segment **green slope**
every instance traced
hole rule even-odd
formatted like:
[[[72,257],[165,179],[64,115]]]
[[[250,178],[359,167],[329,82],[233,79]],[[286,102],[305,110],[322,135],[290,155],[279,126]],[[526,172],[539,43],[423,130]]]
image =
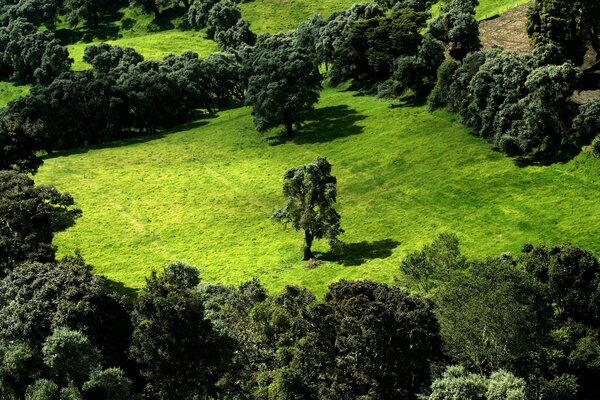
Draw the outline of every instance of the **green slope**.
[[[19,97],[23,96],[27,94],[29,90],[29,86],[19,86],[14,84],[10,82],[0,82],[0,108],[4,107],[11,101]]]
[[[47,160],[36,179],[40,183],[50,183],[73,194],[85,214],[75,227],[55,238],[62,255],[78,250],[101,274],[135,288],[141,288],[148,273],[170,261],[182,260],[200,267],[204,280],[235,283],[257,276],[273,291],[287,284],[302,284],[321,294],[329,283],[340,278],[370,278],[390,283],[397,274],[399,264],[407,252],[416,249],[442,231],[457,232],[469,256],[486,256],[508,251],[517,252],[524,243],[571,241],[600,254],[600,215],[598,170],[600,162],[584,153],[570,163],[544,167],[518,167],[513,160],[491,150],[486,142],[469,134],[453,115],[443,112],[429,113],[425,107],[391,107],[391,103],[345,91],[328,89],[296,141],[272,146],[266,136],[255,132],[248,107],[222,112],[215,118],[197,121],[161,136],[133,140],[96,149],[60,154]],[[326,156],[333,164],[339,183],[339,203],[348,251],[345,256],[323,255],[328,261],[316,269],[306,270],[301,260],[302,235],[270,223],[271,212],[281,204],[281,175],[287,168],[311,161],[317,155]]]

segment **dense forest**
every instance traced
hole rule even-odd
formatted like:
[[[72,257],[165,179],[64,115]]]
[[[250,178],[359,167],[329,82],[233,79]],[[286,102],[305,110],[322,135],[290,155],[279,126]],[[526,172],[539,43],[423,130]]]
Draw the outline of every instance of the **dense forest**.
[[[447,0],[433,8],[430,0],[401,0],[358,4],[329,16],[313,15],[288,33],[256,34],[243,16],[239,3],[229,0],[133,0],[130,5],[157,19],[175,9],[182,11],[188,30],[204,30],[220,51],[203,57],[191,51],[157,60],[145,59],[136,49],[103,43],[87,46],[83,58],[90,68],[76,71],[63,39],[65,27],[101,27],[107,14],[128,4],[83,0],[0,0],[0,80],[31,85],[30,91],[0,110],[0,399],[62,400],[137,399],[279,399],[592,400],[600,397],[600,258],[592,252],[571,243],[523,244],[520,252],[477,257],[463,252],[458,236],[444,231],[402,257],[396,268],[394,283],[344,279],[329,284],[322,298],[301,285],[287,285],[280,291],[269,291],[257,278],[233,285],[202,280],[202,269],[183,262],[155,265],[140,293],[124,295],[89,265],[80,253],[58,257],[55,236],[72,228],[85,213],[73,196],[50,185],[34,182],[35,175],[50,154],[135,137],[145,137],[234,107],[249,106],[257,133],[274,132],[281,142],[299,137],[325,86],[342,87],[360,95],[428,105],[430,112],[445,109],[500,153],[526,164],[545,165],[572,159],[584,150],[600,157],[600,99],[575,100],[574,93],[600,90],[600,4],[595,0],[538,0],[528,8],[526,27],[533,51],[525,53],[481,45],[475,0]],[[272,220],[301,233],[306,269],[321,269],[323,254],[313,250],[313,243],[326,239],[332,254],[344,253],[344,212],[338,206],[336,169],[324,154],[308,164],[290,166],[283,174],[281,208],[272,211]],[[597,224],[597,215],[581,224]]]

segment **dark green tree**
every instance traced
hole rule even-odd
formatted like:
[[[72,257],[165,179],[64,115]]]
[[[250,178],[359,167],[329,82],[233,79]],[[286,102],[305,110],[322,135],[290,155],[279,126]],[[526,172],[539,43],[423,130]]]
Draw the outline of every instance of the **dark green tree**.
[[[4,170],[13,169],[21,172],[30,173],[35,173],[42,162],[38,156],[37,152],[43,149],[41,142],[43,127],[38,124],[32,124],[27,122],[23,122],[6,116],[0,116],[0,170]]]
[[[211,9],[220,1],[218,0],[194,0],[191,4],[187,15],[189,24],[193,27],[198,28],[202,28],[206,27]]]
[[[596,53],[600,53],[600,4],[594,0],[541,0],[535,2],[529,10],[527,26],[527,30],[533,45],[537,46],[551,43],[557,45],[576,65],[581,65],[588,45],[593,47]]]
[[[58,192],[53,186],[47,185],[34,186],[33,180],[26,175],[13,171],[0,171],[0,276],[4,275],[21,263],[27,261],[38,261],[45,262],[54,260],[56,249],[52,244],[53,235],[70,227],[81,214],[80,210],[73,208],[74,200],[69,194]]]
[[[108,291],[106,280],[93,274],[91,268],[78,259],[68,259],[55,263],[28,263],[20,265],[8,274],[0,283],[0,340],[23,342],[36,351],[40,351],[42,344],[56,328],[65,327],[83,332],[101,352],[104,360],[110,366],[120,366],[127,367],[127,348],[131,330],[129,315],[121,301]]]
[[[416,55],[422,40],[421,31],[425,26],[429,14],[417,12],[412,9],[403,9],[388,16],[378,17],[355,22],[341,45],[337,48],[330,73],[331,79],[335,84],[350,79],[366,82],[374,80],[382,81],[390,77],[393,68],[394,60],[401,56],[412,56]]]
[[[58,382],[63,386],[73,385],[80,387],[88,378],[92,372],[100,369],[100,354],[91,344],[88,339],[83,333],[65,328],[58,328],[53,331],[52,335],[48,336],[43,344],[42,351],[44,363],[49,367]]]
[[[215,386],[219,376],[220,364],[224,362],[221,358],[221,348],[211,322],[205,318],[204,307],[200,296],[188,286],[197,280],[198,273],[196,269],[196,279],[190,279],[189,268],[172,267],[179,273],[168,272],[159,276],[154,271],[148,280],[145,289],[137,298],[133,315],[134,329],[130,350],[132,358],[137,362],[146,381],[145,394],[151,398],[164,399],[190,399],[214,394]]]
[[[503,368],[520,373],[527,371],[526,362],[531,353],[539,349],[544,338],[549,330],[552,311],[542,288],[530,275],[515,266],[509,255],[488,260],[471,262],[468,272],[455,274],[441,287],[436,295],[441,332],[448,355],[466,366],[484,372],[489,372]]]
[[[320,338],[325,341],[320,348],[330,347],[333,357],[333,369],[318,372],[324,388],[322,398],[338,400],[353,398],[394,398],[413,399],[430,384],[430,367],[441,357],[441,342],[438,323],[434,315],[432,303],[419,297],[411,295],[400,289],[369,281],[359,281],[353,282],[343,280],[331,285],[324,298],[324,303],[329,308],[335,335],[327,334],[328,326],[313,326],[318,331],[323,329],[324,333]]]
[[[209,35],[215,37],[220,32],[224,32],[234,27],[242,17],[240,7],[234,2],[230,0],[222,0],[214,5],[209,11],[208,16],[207,23],[209,27]]]
[[[408,287],[414,287],[425,292],[429,292],[449,280],[453,273],[462,271],[466,266],[466,258],[461,254],[459,241],[455,234],[447,233],[442,233],[430,244],[426,245],[419,251],[409,253],[400,265],[400,269],[402,282],[407,284]]]
[[[318,101],[322,78],[318,66],[310,56],[309,52],[295,46],[292,38],[282,34],[261,36],[257,43],[248,62],[248,68],[250,72],[246,102],[253,107],[254,123],[258,130],[262,132],[280,125],[285,125],[287,135],[293,135],[293,125],[302,121],[305,113],[313,108],[314,104]]]
[[[286,199],[286,204],[284,208],[275,212],[272,220],[292,226],[295,230],[304,232],[304,261],[314,258],[311,248],[314,240],[326,238],[331,242],[336,241],[339,234],[343,233],[340,224],[341,217],[334,207],[337,199],[336,178],[331,175],[332,166],[325,158],[317,157],[312,163],[287,170],[284,175],[283,194]]]
[[[475,9],[478,4],[478,0],[451,0],[443,3],[440,14],[430,23],[429,28],[431,34],[437,39],[448,45],[450,55],[457,60],[462,60],[468,53],[477,51],[481,48],[481,44],[479,36],[479,23],[475,16]]]
[[[69,70],[73,62],[67,50],[51,32],[42,32],[34,25],[21,17],[11,21],[7,27],[0,27],[0,73],[6,78],[22,83],[35,83],[48,84],[56,77],[62,73]]]

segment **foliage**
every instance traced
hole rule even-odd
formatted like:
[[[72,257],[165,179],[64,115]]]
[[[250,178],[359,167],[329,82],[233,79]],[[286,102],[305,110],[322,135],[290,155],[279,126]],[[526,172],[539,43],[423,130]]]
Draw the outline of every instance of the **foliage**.
[[[411,9],[403,9],[389,16],[377,17],[356,22],[352,26],[348,34],[341,45],[336,49],[330,74],[333,82],[339,83],[351,78],[356,81],[383,80],[390,76],[395,58],[402,56],[412,56],[417,54],[422,38],[420,32],[425,26],[428,14],[417,12]]]
[[[105,361],[111,365],[126,365],[126,347],[131,328],[128,314],[121,303],[108,292],[105,280],[92,274],[91,268],[78,259],[67,259],[56,263],[28,263],[20,265],[8,274],[0,283],[0,340],[17,340],[25,343],[35,349],[39,349],[46,338],[59,327],[65,327],[85,333],[90,339],[93,345],[99,348]]]
[[[407,89],[411,89],[418,97],[429,93],[435,84],[438,69],[445,58],[443,45],[429,35],[425,35],[417,54],[413,56],[402,56],[394,61],[393,70],[393,75],[398,85],[397,89],[400,94]]]
[[[528,12],[527,30],[533,45],[538,46],[551,43],[559,47],[569,59],[577,65],[581,65],[589,44],[596,52],[600,53],[600,7],[597,1],[591,0],[579,0],[575,1],[561,0],[541,0],[536,2]]]
[[[205,319],[203,303],[198,295],[189,288],[187,279],[172,279],[172,270],[180,268],[170,268],[169,273],[159,276],[154,272],[147,281],[146,289],[137,298],[132,316],[134,325],[130,351],[132,357],[140,367],[140,371],[146,382],[145,392],[147,396],[162,399],[193,398],[213,393],[218,376],[219,365],[226,361],[221,359],[222,353],[211,323]],[[181,268],[187,275],[192,271],[190,267]]]
[[[327,369],[316,376],[322,381],[325,398],[334,399],[361,398],[412,398],[430,383],[430,365],[439,358],[441,344],[438,324],[433,312],[431,303],[419,297],[410,295],[400,289],[368,281],[351,282],[342,280],[329,287],[324,299],[324,304],[329,310],[329,316],[315,324],[318,330],[312,339],[320,341],[320,348],[327,352],[314,359],[306,359],[307,365],[313,365],[317,359]],[[319,357],[334,357],[328,360]],[[363,360],[359,364],[354,360]]]
[[[428,101],[430,110],[433,111],[448,105],[450,88],[453,80],[454,75],[459,66],[459,64],[453,60],[445,60],[439,67],[437,73],[437,79],[434,87],[430,94]]]
[[[516,268],[510,258],[502,257],[483,261],[472,262],[467,273],[455,274],[438,292],[437,301],[441,332],[448,354],[466,366],[483,371],[492,371],[502,368],[515,371],[526,362],[530,352],[539,347],[551,316],[551,310],[540,286],[526,272]]]
[[[301,122],[305,117],[306,112],[312,109],[319,97],[322,78],[317,65],[307,52],[303,48],[296,47],[292,39],[282,34],[260,37],[252,52],[249,60],[245,60],[250,75],[247,94],[246,103],[253,106],[254,122],[258,130],[262,132],[280,125],[285,125],[287,135],[293,134],[293,124]]]
[[[219,0],[194,0],[191,4],[190,8],[187,14],[189,23],[193,27],[198,28],[202,28],[206,27],[211,9],[217,4],[219,3]]]
[[[555,156],[573,140],[572,125],[578,111],[577,106],[569,99],[581,79],[581,72],[570,63],[562,63],[562,56],[554,45],[537,48],[531,55],[521,55],[495,48],[470,55],[454,73],[448,94],[450,108],[460,113],[465,123],[509,155],[540,155]]]
[[[0,116],[0,170],[14,169],[20,172],[29,173],[35,173],[42,163],[37,153],[42,147],[39,139],[43,128],[38,125],[29,123],[23,123],[15,119],[7,118]]]
[[[523,400],[527,399],[526,384],[524,380],[516,377],[507,371],[501,370],[492,373],[489,377],[469,372],[461,365],[448,366],[441,377],[434,381],[431,386],[431,393],[428,398],[430,400]]]
[[[74,331],[67,328],[57,328],[52,333],[45,341],[42,348],[43,359],[45,364],[49,367],[58,379],[58,381],[64,384],[70,384],[81,385],[88,378],[92,371],[98,370],[100,366],[100,355],[97,350],[92,347],[87,337],[79,331]]]
[[[441,233],[430,245],[426,245],[419,251],[409,253],[400,265],[400,269],[402,280],[410,287],[414,287],[425,292],[428,292],[436,288],[440,283],[444,283],[448,281],[453,273],[463,270],[466,266],[466,258],[462,255],[460,251],[458,238],[454,234],[448,233]]]
[[[59,192],[53,186],[47,185],[34,186],[34,182],[26,175],[13,171],[0,171],[0,215],[2,223],[0,227],[0,276],[4,275],[13,269],[20,263],[27,261],[49,262],[54,260],[56,249],[52,244],[53,235],[70,227],[81,214],[80,210],[73,208],[74,200],[69,194]]]
[[[283,194],[286,199],[285,207],[275,212],[272,217],[274,221],[290,224],[296,231],[303,230],[305,239],[304,254],[304,260],[309,260],[313,258],[312,245],[314,239],[326,238],[333,243],[343,231],[340,226],[340,216],[334,207],[337,199],[336,178],[331,175],[332,166],[325,158],[317,157],[312,163],[287,170],[283,176]]]
[[[479,24],[475,16],[475,9],[478,4],[478,0],[451,0],[443,3],[440,14],[429,24],[429,31],[434,37],[447,45],[449,49],[449,54],[454,58],[458,60],[464,59],[468,53],[477,51],[481,48],[481,44],[479,36]]]
[[[68,52],[52,32],[39,32],[36,26],[21,18],[17,18],[5,27],[0,27],[0,78],[7,78],[20,83],[38,83],[47,84],[63,72],[69,70],[73,61],[69,56]]]

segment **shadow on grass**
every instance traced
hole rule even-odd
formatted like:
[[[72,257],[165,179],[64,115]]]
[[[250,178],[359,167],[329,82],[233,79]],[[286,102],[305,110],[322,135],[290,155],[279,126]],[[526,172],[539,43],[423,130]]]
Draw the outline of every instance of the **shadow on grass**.
[[[592,142],[594,138],[585,138],[576,143],[566,144],[562,146],[556,153],[540,153],[530,156],[518,157],[514,158],[515,165],[521,168],[524,168],[532,166],[549,166],[555,164],[561,164],[568,163],[580,154],[584,146],[589,146]]]
[[[207,125],[208,123],[207,119],[215,118],[217,116],[211,115],[205,115],[202,120],[195,121],[176,126],[176,127],[167,129],[153,135],[146,135],[134,136],[105,143],[90,145],[86,147],[81,147],[65,150],[60,150],[41,156],[42,160],[47,160],[60,157],[73,155],[84,154],[92,150],[115,148],[154,141],[155,140],[161,139],[173,133],[178,133],[188,131]]]
[[[400,243],[391,239],[387,239],[371,242],[364,241],[356,243],[344,244],[342,252],[340,254],[334,253],[322,253],[318,255],[318,258],[324,261],[336,262],[346,266],[359,266],[372,259],[384,259],[389,257],[392,255],[393,251]]]
[[[138,292],[137,290],[127,286],[121,282],[115,281],[105,278],[107,283],[107,287],[110,292],[114,293],[119,296],[122,296],[126,307],[129,310],[133,310],[134,302],[137,296]]]
[[[332,141],[341,138],[362,133],[363,127],[356,125],[356,123],[367,118],[345,105],[340,105],[321,108],[314,110],[308,115],[307,122],[293,135],[274,136],[268,138],[271,145],[279,145],[289,142],[293,142],[297,144],[306,144],[323,143]]]
[[[87,24],[71,29],[59,29],[54,32],[57,38],[65,45],[80,42],[88,43],[97,40],[114,40],[120,37],[119,32],[120,28],[115,24],[120,21],[121,21],[124,15],[119,9],[118,5],[112,5],[102,16],[98,26],[92,26]]]

